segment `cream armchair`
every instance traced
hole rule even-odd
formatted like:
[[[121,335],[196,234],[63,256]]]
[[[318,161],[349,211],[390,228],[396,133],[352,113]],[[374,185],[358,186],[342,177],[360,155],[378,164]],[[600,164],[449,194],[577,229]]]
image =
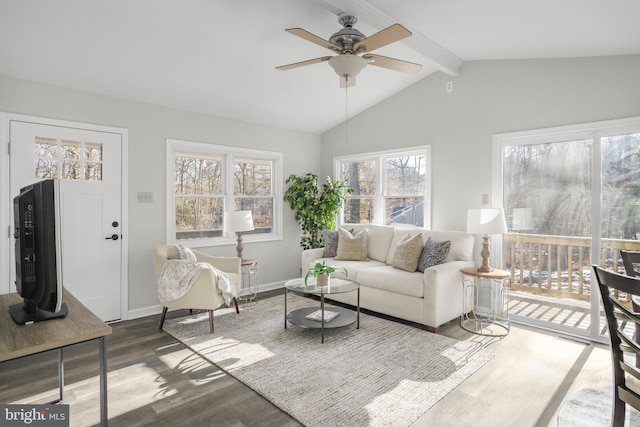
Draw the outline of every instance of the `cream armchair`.
[[[214,332],[214,317],[213,310],[225,303],[223,296],[217,287],[214,274],[209,270],[204,270],[193,284],[187,294],[177,300],[165,301],[160,297],[163,308],[159,328],[162,329],[168,308],[177,308],[200,309],[209,310],[209,317],[210,333]],[[198,262],[206,262],[227,274],[239,293],[240,288],[241,274],[241,259],[236,257],[214,257],[193,250]],[[163,266],[166,261],[172,259],[179,259],[178,249],[173,245],[163,245],[156,248],[154,254],[156,277],[159,282],[163,270]],[[236,312],[239,313],[237,298],[233,298]]]

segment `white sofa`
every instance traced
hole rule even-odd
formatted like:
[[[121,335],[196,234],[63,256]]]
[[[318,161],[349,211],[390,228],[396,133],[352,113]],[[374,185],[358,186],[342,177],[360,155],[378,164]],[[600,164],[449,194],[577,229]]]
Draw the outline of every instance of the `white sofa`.
[[[366,309],[424,325],[430,332],[437,332],[440,325],[460,316],[463,310],[462,276],[459,269],[474,266],[473,255],[474,237],[467,233],[455,231],[434,231],[418,228],[397,227],[368,224],[346,224],[341,227],[349,230],[353,229],[355,234],[367,227],[367,249],[368,261],[345,261],[332,258],[322,258],[324,249],[319,248],[302,251],[302,268],[303,274],[317,262],[325,261],[329,265],[344,267],[348,270],[348,278],[360,282],[360,307]],[[400,239],[408,234],[414,235],[421,232],[425,243],[430,236],[432,240],[441,242],[449,240],[451,244],[449,253],[445,263],[426,268],[423,272],[410,272],[395,268],[391,265],[396,246]],[[331,294],[330,299],[355,306],[357,293]],[[342,273],[334,272],[333,276],[344,277]]]

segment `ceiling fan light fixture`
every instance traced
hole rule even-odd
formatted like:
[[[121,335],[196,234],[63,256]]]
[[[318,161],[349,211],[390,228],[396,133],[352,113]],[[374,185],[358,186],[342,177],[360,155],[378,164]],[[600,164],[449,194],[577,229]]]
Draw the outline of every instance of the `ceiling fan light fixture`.
[[[328,60],[330,66],[332,67],[338,76],[343,77],[350,76],[354,77],[366,66],[367,62],[366,60],[359,56],[350,54],[345,54],[341,55],[335,56]]]

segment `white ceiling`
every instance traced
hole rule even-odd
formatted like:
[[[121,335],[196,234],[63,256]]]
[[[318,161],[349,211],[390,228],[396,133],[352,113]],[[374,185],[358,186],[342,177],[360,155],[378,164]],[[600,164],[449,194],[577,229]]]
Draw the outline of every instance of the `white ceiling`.
[[[347,114],[351,117],[436,71],[458,76],[464,61],[519,58],[544,58],[640,54],[640,0],[542,0],[530,1],[498,0],[165,0],[0,0],[0,74],[8,76],[189,111],[319,134],[343,122]],[[415,35],[374,52],[425,65],[415,76],[368,65],[357,77],[357,86],[348,89],[348,100],[334,72],[326,62],[286,71],[276,71],[276,66],[328,55],[332,52],[283,31],[288,27],[301,27],[325,39],[341,28],[336,16],[342,12],[352,12],[360,19],[355,27],[368,36],[398,21]]]

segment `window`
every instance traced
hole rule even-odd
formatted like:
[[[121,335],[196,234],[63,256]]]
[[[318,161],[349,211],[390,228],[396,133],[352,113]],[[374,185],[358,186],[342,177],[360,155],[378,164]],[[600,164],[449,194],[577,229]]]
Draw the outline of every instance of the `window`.
[[[592,264],[623,273],[619,250],[640,250],[640,242],[637,230],[640,216],[640,118],[623,119],[504,134],[494,136],[495,171],[494,192],[504,208],[509,230],[503,237],[503,246],[494,245],[498,252],[502,248],[502,265],[512,273],[510,303],[518,309],[513,318],[535,325],[599,339],[601,319],[600,297],[592,277]]]
[[[97,181],[102,181],[102,144],[82,141],[72,141],[40,137],[36,137],[35,144],[35,177],[43,179],[55,179]]]
[[[282,154],[271,152],[167,139],[167,216],[168,220],[167,233],[167,241],[178,241],[187,242],[191,246],[213,246],[235,242],[235,236],[223,236],[224,212],[230,210],[252,210],[255,230],[243,234],[243,241],[282,239],[281,193],[282,171]]]
[[[349,186],[355,191],[347,197],[340,220],[341,223],[374,223],[383,224],[400,223],[418,226],[430,226],[430,196],[430,147],[416,147],[402,151],[393,151],[364,154],[335,158],[336,177],[346,177]]]

